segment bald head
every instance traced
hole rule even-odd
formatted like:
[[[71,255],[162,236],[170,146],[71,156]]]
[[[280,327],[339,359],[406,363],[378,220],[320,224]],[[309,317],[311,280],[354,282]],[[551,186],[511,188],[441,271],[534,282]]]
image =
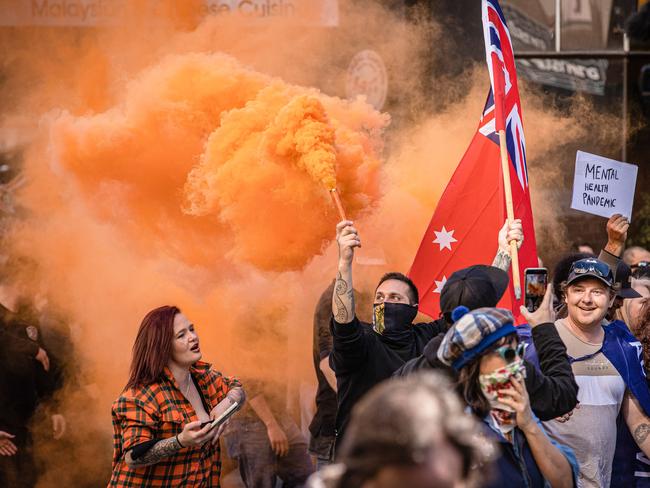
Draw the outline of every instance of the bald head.
[[[640,261],[650,261],[650,251],[640,246],[633,246],[626,249],[622,257],[623,261],[629,266],[633,266],[637,265]]]

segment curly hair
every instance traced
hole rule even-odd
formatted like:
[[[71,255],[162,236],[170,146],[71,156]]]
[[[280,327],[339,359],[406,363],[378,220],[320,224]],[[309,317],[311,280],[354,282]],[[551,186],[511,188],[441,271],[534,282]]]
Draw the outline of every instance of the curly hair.
[[[644,302],[640,312],[639,320],[633,333],[639,340],[642,346],[644,366],[647,373],[650,373],[650,300],[646,299]]]
[[[386,466],[417,466],[425,464],[440,447],[444,438],[455,448],[462,458],[462,476],[464,481],[471,483],[476,470],[470,470],[474,466],[484,464],[494,458],[497,452],[493,444],[481,435],[481,429],[476,419],[468,413],[464,413],[461,403],[450,381],[440,373],[428,372],[400,378],[394,378],[382,383],[368,393],[354,408],[349,427],[340,452],[339,460],[345,467],[337,484],[338,488],[360,487]]]

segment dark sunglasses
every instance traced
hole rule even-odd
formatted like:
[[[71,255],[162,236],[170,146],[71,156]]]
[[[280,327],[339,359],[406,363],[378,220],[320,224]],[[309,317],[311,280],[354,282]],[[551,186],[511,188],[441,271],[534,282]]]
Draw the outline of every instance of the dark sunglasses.
[[[589,259],[583,259],[573,263],[570,270],[570,274],[574,273],[578,275],[588,273],[593,273],[610,282],[613,282],[613,275],[610,267],[606,264],[597,260]]]
[[[526,347],[526,343],[519,343],[515,348],[510,345],[505,345],[500,347],[494,350],[509,364],[518,359],[523,357]]]
[[[640,261],[640,262],[634,265],[630,266],[630,268],[632,272],[640,270],[646,270],[650,269],[650,262],[646,261]]]

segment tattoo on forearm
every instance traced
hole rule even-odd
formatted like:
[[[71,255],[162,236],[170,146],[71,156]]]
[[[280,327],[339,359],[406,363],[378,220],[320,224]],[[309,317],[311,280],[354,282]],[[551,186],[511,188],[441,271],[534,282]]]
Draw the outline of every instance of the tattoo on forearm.
[[[342,277],[341,272],[338,272],[335,287],[334,300],[336,309],[335,320],[340,323],[346,323],[349,319],[350,312],[346,307],[341,297],[346,295],[352,306],[354,298],[353,293],[348,284]]]
[[[155,464],[179,451],[182,448],[175,436],[170,438],[164,439],[158,442],[147,452],[137,459],[133,460],[131,464],[134,466],[145,466]]]
[[[644,443],[650,433],[650,424],[644,423],[636,427],[634,431],[633,436],[636,442],[639,446]]]
[[[511,258],[510,253],[499,250],[496,255],[493,261],[492,266],[499,268],[506,272],[509,270],[511,263]]]

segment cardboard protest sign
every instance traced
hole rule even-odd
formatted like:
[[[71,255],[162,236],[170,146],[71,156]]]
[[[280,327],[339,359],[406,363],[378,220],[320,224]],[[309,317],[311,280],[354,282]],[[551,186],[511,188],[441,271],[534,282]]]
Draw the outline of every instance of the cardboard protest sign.
[[[578,150],[576,159],[572,201],[571,208],[607,218],[614,214],[619,213],[631,220],[638,166],[621,162],[584,152]]]

